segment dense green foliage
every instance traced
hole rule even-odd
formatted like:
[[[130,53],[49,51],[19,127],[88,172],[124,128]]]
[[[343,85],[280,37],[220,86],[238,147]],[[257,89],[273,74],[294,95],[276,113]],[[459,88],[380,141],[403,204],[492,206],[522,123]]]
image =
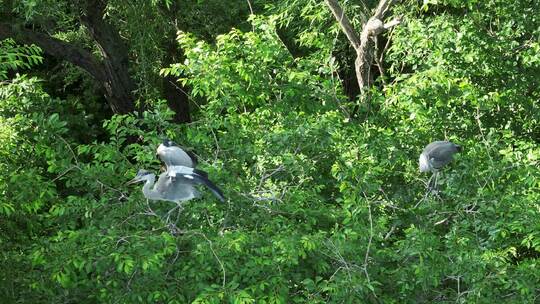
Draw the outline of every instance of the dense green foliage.
[[[186,22],[176,39],[186,58],[166,68],[162,64],[163,50],[155,43],[162,27],[171,30],[167,12],[176,1],[141,1],[140,14],[128,1],[111,1],[110,13],[128,41],[136,65],[136,81],[147,106],[144,112],[104,117],[97,99],[88,96],[92,90],[81,72],[65,66],[59,76],[39,68],[43,56],[35,46],[19,46],[9,39],[0,42],[0,298],[3,303],[478,303],[537,303],[540,298],[540,39],[540,3],[534,1],[448,0],[401,3],[393,9],[405,19],[388,37],[390,44],[384,56],[385,72],[371,91],[371,104],[362,106],[358,117],[348,117],[356,103],[348,101],[337,73],[351,53],[323,1],[254,1],[257,15],[239,21],[221,15],[225,1],[178,1],[190,8],[172,16]],[[165,136],[194,151],[200,157],[200,166],[224,192],[228,202],[222,204],[206,191],[201,199],[186,202],[183,212],[170,214],[171,202],[147,202],[139,188],[124,185],[141,168],[159,172],[155,148]],[[441,176],[438,195],[426,195],[427,175],[418,172],[418,157],[426,143],[447,138],[465,147]],[[157,78],[173,75],[190,90],[191,101],[196,107],[191,124],[172,123],[173,114],[154,92]],[[47,17],[50,1],[22,1],[18,8],[26,10],[28,19]],[[63,15],[69,39],[85,41],[84,33],[75,30],[69,16]],[[348,13],[359,22],[366,13],[355,0]],[[230,16],[245,16],[246,2],[236,1]]]

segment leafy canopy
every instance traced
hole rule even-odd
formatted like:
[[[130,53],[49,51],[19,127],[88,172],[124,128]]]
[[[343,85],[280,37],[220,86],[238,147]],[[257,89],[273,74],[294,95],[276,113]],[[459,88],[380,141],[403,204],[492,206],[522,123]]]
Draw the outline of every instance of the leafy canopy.
[[[286,12],[288,1],[276,1],[267,11],[282,10],[280,15],[250,17],[251,30],[234,29],[210,42],[193,31],[182,31],[177,38],[186,58],[160,71],[162,76],[174,75],[191,90],[192,103],[198,107],[193,124],[179,125],[171,123],[172,114],[163,101],[153,101],[145,112],[113,116],[99,123],[78,98],[58,98],[47,91],[45,82],[29,75],[12,76],[0,84],[0,246],[0,295],[9,302],[30,303],[70,302],[85,303],[367,303],[486,302],[534,303],[539,295],[540,277],[537,267],[540,250],[540,193],[538,83],[538,6],[527,1],[431,1],[407,3],[395,8],[406,20],[391,35],[391,44],[385,56],[386,83],[372,89],[372,106],[362,117],[351,119],[346,116],[348,103],[337,75],[340,60],[346,40],[322,29],[332,20],[329,12],[309,1],[296,1]],[[201,200],[191,200],[179,214],[166,202],[147,202],[138,188],[123,185],[141,168],[159,172],[154,150],[164,136],[196,151],[212,180],[223,189],[229,202],[221,204],[206,192]],[[427,176],[418,173],[418,154],[428,142],[447,138],[463,146],[464,150],[442,174],[439,194],[425,196]],[[37,50],[3,41],[0,50],[22,55],[1,57],[0,75],[10,75],[12,69],[33,68],[40,61]],[[297,38],[310,46],[296,54],[278,33],[290,27],[293,34],[303,27],[305,31]],[[304,25],[307,17],[314,31]]]

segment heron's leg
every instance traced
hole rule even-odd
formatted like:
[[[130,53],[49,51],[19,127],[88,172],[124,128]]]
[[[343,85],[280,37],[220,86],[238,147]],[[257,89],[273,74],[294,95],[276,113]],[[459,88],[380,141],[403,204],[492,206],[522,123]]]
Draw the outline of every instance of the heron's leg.
[[[168,211],[166,215],[165,222],[168,224],[170,224],[170,219],[172,215],[175,210],[179,210],[178,211],[175,223],[176,221],[177,223],[179,215],[183,210],[183,205],[182,207],[181,203],[177,203],[177,205]]]
[[[428,186],[429,190],[433,192],[436,192],[438,187],[437,186],[439,174],[439,171],[434,171],[429,181]]]
[[[415,208],[419,206],[422,202],[426,200],[430,193],[438,194],[437,193],[437,177],[439,173],[438,171],[434,171],[430,178],[428,179],[427,186],[427,190],[421,200],[419,200],[413,208]]]
[[[434,183],[433,188],[433,189],[436,193],[438,187],[439,171],[435,171],[434,175],[435,175]]]
[[[168,211],[165,217],[165,223],[167,223],[168,225],[170,217],[172,213],[177,207],[176,205],[175,207],[174,207]]]
[[[156,216],[160,217],[156,214],[156,213],[151,207],[149,203],[149,199],[146,199],[146,201],[147,209],[149,210],[149,214]]]
[[[184,208],[183,206],[183,202],[177,202],[178,213],[177,216],[178,217],[181,212],[182,212]]]
[[[433,181],[435,176],[435,172],[434,171],[428,180],[427,185],[428,192],[432,190],[433,186]]]
[[[432,182],[434,178],[435,174],[436,173],[433,173],[428,180],[426,186],[426,192],[423,197],[423,198],[418,201],[413,208],[417,208],[423,201],[427,199],[428,195],[432,192]]]
[[[423,198],[418,201],[413,208],[417,208],[425,199],[426,201],[426,199],[431,192],[431,191],[428,187],[428,189],[424,195]]]
[[[183,209],[183,204],[184,203],[180,202],[178,204],[178,209],[176,217],[175,224],[178,223],[179,217],[180,219],[180,214],[181,214],[184,208]]]
[[[441,171],[435,171],[434,174],[434,182],[432,188],[430,189],[430,193],[431,193],[435,196],[440,200],[442,201],[442,199],[440,195],[439,194],[438,183],[440,172]]]

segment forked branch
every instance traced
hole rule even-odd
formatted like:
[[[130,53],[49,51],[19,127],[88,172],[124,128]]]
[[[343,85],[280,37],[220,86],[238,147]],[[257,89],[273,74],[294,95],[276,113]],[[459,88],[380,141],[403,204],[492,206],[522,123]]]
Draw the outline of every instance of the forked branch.
[[[359,36],[353,27],[337,0],[326,0],[327,5],[338,22],[342,31],[347,37],[352,46],[355,50],[357,55],[355,62],[355,72],[360,90],[361,98],[364,102],[366,99],[365,93],[372,83],[372,78],[370,74],[370,69],[373,63],[377,36],[402,22],[399,17],[393,19],[387,23],[383,23],[384,16],[387,12],[389,8],[397,0],[380,0],[380,1],[375,11],[368,21],[364,24]]]

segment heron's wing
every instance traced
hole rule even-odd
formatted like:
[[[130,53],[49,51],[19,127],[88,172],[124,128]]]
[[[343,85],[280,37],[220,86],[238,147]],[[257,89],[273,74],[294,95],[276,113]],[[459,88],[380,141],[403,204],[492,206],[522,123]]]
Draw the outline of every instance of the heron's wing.
[[[439,147],[444,146],[450,143],[451,142],[445,141],[434,141],[427,145],[422,152],[423,154],[428,155],[433,152],[433,151]]]
[[[189,157],[192,163],[192,166],[189,166],[195,168],[198,163],[197,157],[196,156],[192,151],[185,149],[174,142],[169,140],[169,144],[171,148],[177,148],[179,149],[186,154],[187,154],[187,157]],[[171,164],[174,165],[182,165],[180,164]]]
[[[434,168],[438,169],[444,166],[449,163],[453,160],[453,156],[457,151],[456,147],[453,143],[449,142],[444,142],[432,148],[428,155],[431,163]]]
[[[185,150],[186,154],[188,154],[188,155],[191,159],[192,163],[192,167],[194,168],[198,165],[198,161],[197,157],[193,152],[189,150]]]
[[[167,175],[171,178],[173,175],[175,180],[182,180],[183,183],[201,184],[207,187],[222,203],[225,199],[223,194],[221,190],[213,183],[207,178],[207,173],[201,170],[186,167],[182,166],[173,166],[168,168]]]
[[[221,202],[224,202],[225,200],[224,196],[221,190],[205,176],[197,174],[192,175],[193,179],[196,183],[205,185]]]
[[[166,172],[169,177],[175,177],[178,175],[193,174],[195,169],[191,167],[183,166],[179,165],[175,165],[173,166],[168,166],[167,168],[167,172]]]
[[[171,146],[167,147],[162,144],[158,148],[156,153],[160,160],[165,163],[166,166],[184,166],[192,168],[196,166],[197,162],[195,158],[191,156],[181,148],[177,146]]]
[[[154,187],[154,190],[158,191],[162,196],[165,200],[176,201],[174,202],[190,200],[197,197],[200,195],[191,182],[187,180],[180,177],[175,177],[171,178],[166,172],[160,175],[159,178]]]
[[[224,202],[225,200],[223,193],[215,184],[208,179],[208,174],[204,171],[196,169],[194,169],[194,175],[193,173],[194,180],[198,183],[205,185],[208,189],[210,189],[215,196],[221,201]]]

